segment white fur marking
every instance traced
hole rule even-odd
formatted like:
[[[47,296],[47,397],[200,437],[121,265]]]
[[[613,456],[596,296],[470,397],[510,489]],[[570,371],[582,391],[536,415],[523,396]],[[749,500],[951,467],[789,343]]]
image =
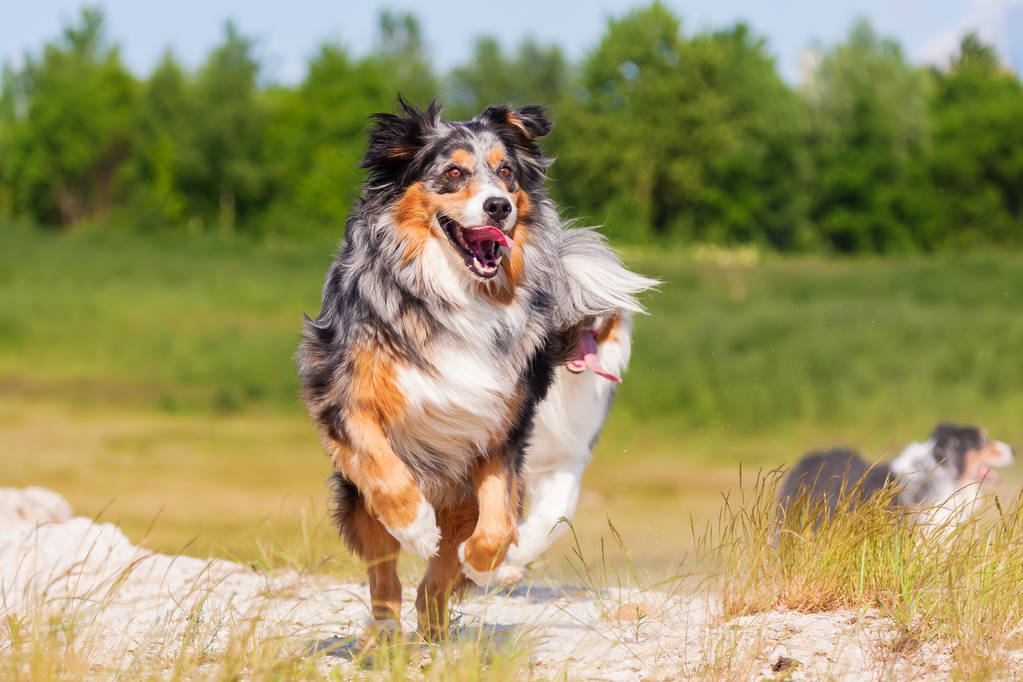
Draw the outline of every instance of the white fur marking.
[[[413,552],[426,559],[436,556],[441,533],[437,524],[434,509],[424,498],[420,502],[416,519],[410,524],[403,528],[392,528],[383,523],[386,529],[401,545],[406,551]]]
[[[461,565],[462,573],[478,586],[485,587],[489,585],[494,575],[494,571],[478,571],[467,562],[465,556],[465,549],[466,541],[459,545],[457,552]]]
[[[988,461],[988,466],[999,467],[1005,467],[1010,465],[1014,462],[1013,449],[1007,444],[1000,441],[995,441],[992,446],[998,454],[997,459]]]

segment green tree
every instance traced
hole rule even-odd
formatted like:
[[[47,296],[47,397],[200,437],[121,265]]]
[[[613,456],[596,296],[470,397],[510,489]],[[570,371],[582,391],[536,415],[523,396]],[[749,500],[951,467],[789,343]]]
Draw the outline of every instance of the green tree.
[[[811,216],[825,245],[838,252],[881,252],[912,249],[932,243],[933,222],[930,213],[934,201],[925,171],[928,137],[924,81],[920,72],[907,64],[896,42],[880,38],[865,20],[855,23],[847,40],[825,54],[803,90],[811,124],[810,144],[814,165]]]
[[[132,115],[137,85],[120,61],[117,47],[109,45],[105,37],[103,14],[97,9],[84,9],[75,24],[65,27],[61,39],[45,45],[40,59],[29,55],[20,71],[5,68],[0,123],[0,182],[7,188],[2,192],[8,213],[30,216],[43,223],[71,226],[106,212],[115,199],[119,171],[130,150]]]
[[[703,191],[695,197],[691,234],[701,240],[730,243],[741,242],[759,242],[782,250],[801,249],[813,245],[813,237],[807,221],[808,156],[804,146],[806,123],[798,98],[780,79],[763,40],[754,36],[745,25],[739,24],[731,29],[694,37],[689,46],[689,64],[699,75],[699,85],[709,106],[716,106],[715,132],[719,137],[703,162]]]
[[[268,131],[268,161],[272,166],[277,198],[270,227],[277,232],[316,224],[338,229],[343,225],[364,173],[357,168],[365,146],[365,132],[369,113],[390,110],[394,105],[397,89],[394,75],[380,59],[353,60],[339,45],[323,45],[311,61],[306,78],[296,90],[281,89],[273,94],[274,112],[273,123]]]
[[[439,83],[433,72],[426,50],[418,20],[412,13],[394,13],[385,9],[379,16],[376,43],[371,59],[388,72],[390,77],[386,79],[388,84],[394,86],[411,102],[423,105],[440,94]]]
[[[399,93],[422,104],[437,96],[437,81],[425,56],[419,25],[412,15],[380,14],[375,52],[362,59],[354,59],[340,45],[324,44],[310,62],[307,76],[297,89],[278,88],[269,94],[273,113],[266,140],[267,161],[274,184],[275,203],[265,221],[267,229],[277,232],[326,228],[337,231],[342,228],[364,174],[357,166],[365,149],[368,118],[374,112],[393,110]]]
[[[264,144],[268,115],[266,104],[258,87],[259,64],[253,53],[254,47],[252,40],[239,34],[230,21],[225,27],[224,42],[213,50],[198,74],[195,95],[195,111],[188,140],[198,152],[181,179],[181,190],[203,214],[216,215],[221,230],[232,231],[238,221],[243,223],[265,205],[270,187],[265,169]]]
[[[174,224],[194,215],[185,191],[185,178],[203,166],[202,153],[192,138],[194,123],[199,113],[195,101],[194,87],[171,53],[167,52],[151,76],[144,84],[139,98],[135,134],[132,182],[134,186],[136,202],[133,207],[140,213],[145,214],[155,210],[159,221]]]
[[[934,93],[929,105],[933,132],[932,178],[936,187],[941,223],[940,235],[945,242],[960,246],[982,242],[993,243],[1020,242],[1023,230],[1023,86],[1013,74],[1002,67],[993,48],[983,44],[975,34],[968,34],[962,40],[959,53],[946,72],[934,72]]]
[[[538,104],[555,107],[569,94],[571,72],[562,52],[557,46],[542,46],[531,40],[524,40],[513,59],[505,55],[495,38],[483,37],[476,41],[473,54],[467,63],[453,69],[447,80],[445,101],[450,112],[458,118],[468,118],[492,104],[510,103],[515,105]]]
[[[643,234],[723,241],[766,241],[785,247],[799,242],[802,223],[797,187],[800,176],[798,159],[799,107],[791,92],[780,82],[761,41],[754,38],[744,26],[687,40],[681,33],[679,20],[662,4],[658,3],[613,21],[596,51],[582,64],[580,100],[566,107],[555,147],[559,160],[555,168],[557,194],[569,205],[599,220],[606,219],[611,230],[634,236]]]

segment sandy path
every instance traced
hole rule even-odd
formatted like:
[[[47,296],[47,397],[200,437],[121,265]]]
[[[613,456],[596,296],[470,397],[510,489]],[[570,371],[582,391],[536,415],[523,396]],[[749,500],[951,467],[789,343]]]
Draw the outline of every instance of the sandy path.
[[[160,555],[132,545],[117,527],[74,516],[66,501],[48,490],[0,488],[0,619],[52,617],[79,623],[78,637],[87,637],[96,669],[125,670],[125,660],[173,663],[173,657],[188,643],[201,642],[208,657],[224,650],[241,629],[254,626],[263,637],[283,637],[296,651],[357,632],[367,612],[368,591],[365,583],[339,584],[293,573],[262,573],[232,562]],[[566,675],[572,679],[670,679],[709,677],[748,679],[945,679],[948,653],[935,645],[901,647],[887,620],[873,610],[810,614],[772,612],[726,621],[716,615],[714,599],[696,595],[671,596],[662,592],[612,589],[596,591],[532,586],[506,594],[471,593],[455,610],[464,637],[477,635],[480,627],[497,638],[519,638],[528,645],[533,672],[540,678]],[[323,656],[318,665],[325,667],[354,665],[342,656]],[[0,629],[0,657],[10,645]],[[411,631],[413,613],[408,612],[405,625]],[[406,592],[406,604],[413,602],[413,592]]]

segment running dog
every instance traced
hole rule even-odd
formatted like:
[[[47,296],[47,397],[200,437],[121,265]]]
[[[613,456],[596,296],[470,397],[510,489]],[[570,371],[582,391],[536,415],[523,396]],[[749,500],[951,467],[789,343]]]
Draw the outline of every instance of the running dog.
[[[1012,448],[1005,443],[991,440],[982,428],[941,422],[926,441],[910,443],[892,462],[871,465],[854,450],[840,448],[807,454],[789,473],[781,488],[779,503],[782,514],[788,514],[797,502],[809,509],[819,508],[825,518],[835,514],[843,500],[851,509],[890,486],[896,486],[892,504],[919,513],[916,521],[945,528],[963,521],[974,511],[978,497],[978,484],[996,485],[1000,478],[993,468],[1011,465],[1015,457]]]
[[[573,360],[584,341],[582,330],[595,319],[640,310],[634,296],[650,282],[627,271],[594,231],[566,229],[545,190],[547,160],[535,142],[552,128],[541,107],[490,107],[468,122],[443,121],[435,101],[423,112],[402,101],[400,114],[375,114],[363,165],[369,178],[348,220],[346,235],[326,277],[319,317],[307,320],[297,357],[303,397],[335,469],[335,519],[347,544],[367,562],[373,621],[367,634],[392,632],[400,623],[401,588],[395,563],[401,547],[429,561],[415,600],[420,634],[431,641],[446,636],[448,628],[447,600],[469,578],[485,585],[515,539],[523,452],[539,406],[545,398],[558,366]]]
[[[582,476],[607,415],[631,353],[631,315],[627,310],[616,314],[591,320],[582,329],[580,343],[574,358],[557,369],[554,382],[545,400],[539,405],[534,423],[534,432],[526,451],[523,472],[523,480],[527,513],[518,526],[516,542],[510,546],[506,558],[495,574],[498,583],[510,587],[524,579],[527,565],[536,559],[567,531],[578,502]]]

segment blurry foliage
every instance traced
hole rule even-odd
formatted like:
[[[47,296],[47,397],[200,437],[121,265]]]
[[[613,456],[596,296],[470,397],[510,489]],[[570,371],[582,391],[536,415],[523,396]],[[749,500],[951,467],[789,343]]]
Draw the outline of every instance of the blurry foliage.
[[[17,215],[26,215],[44,223],[71,225],[110,208],[117,173],[131,153],[132,113],[135,107],[138,85],[121,63],[117,48],[108,44],[103,33],[103,19],[98,10],[84,10],[77,25],[65,28],[59,40],[45,46],[41,57],[26,56],[24,67],[17,72],[5,67],[0,115],[0,180],[3,184],[1,208]]]
[[[660,4],[613,22],[597,50],[581,66],[582,98],[566,106],[560,123],[568,132],[558,140],[557,192],[565,203],[589,215],[607,219],[625,237],[642,234],[727,243],[761,241],[785,249],[804,243],[800,186],[804,171],[800,143],[800,107],[795,97],[780,81],[762,43],[743,26],[686,40],[676,19]]]
[[[490,104],[509,102],[517,106],[532,103],[540,103],[556,109],[570,94],[572,69],[558,46],[541,46],[531,40],[523,41],[514,57],[506,56],[496,39],[485,36],[476,42],[473,54],[468,64],[454,68],[449,77],[444,100],[449,115],[457,119],[470,118]]]
[[[840,252],[905,250],[928,243],[927,228],[931,206],[930,189],[923,180],[928,139],[923,74],[907,64],[898,45],[879,37],[863,20],[854,26],[847,41],[825,55],[805,89],[810,125],[809,148],[813,157],[810,216],[825,244]]]
[[[492,103],[542,103],[552,107],[557,126],[546,146],[559,162],[551,169],[553,194],[569,214],[602,223],[619,240],[753,245],[784,251],[881,252],[931,250],[979,244],[1019,245],[1023,217],[1023,85],[975,35],[967,35],[947,70],[910,66],[898,45],[859,21],[843,42],[819,54],[818,64],[797,89],[782,82],[764,40],[744,25],[687,35],[679,18],[659,2],[611,20],[603,38],[577,65],[569,62],[558,47],[528,40],[509,52],[493,37],[480,37],[469,60],[446,75],[437,74],[428,60],[420,26],[413,15],[383,12],[372,54],[356,58],[341,45],[325,44],[312,56],[304,82],[288,87],[262,82],[255,43],[228,23],[222,40],[194,74],[183,69],[170,52],[144,81],[129,73],[104,35],[103,14],[92,8],[19,68],[4,67],[0,92],[0,216],[67,228],[97,219],[150,231],[184,224],[188,229],[301,234],[340,230],[363,176],[358,169],[369,113],[393,109],[398,91],[420,106],[439,95],[450,118],[465,119]]]
[[[936,209],[944,221],[939,237],[943,242],[960,247],[981,240],[1000,243],[1020,243],[1023,224],[1023,87],[1015,75],[1001,68],[992,49],[970,34],[963,39],[960,53],[947,73],[932,72],[934,92],[930,102],[933,148],[929,161],[930,180],[937,193]]]

